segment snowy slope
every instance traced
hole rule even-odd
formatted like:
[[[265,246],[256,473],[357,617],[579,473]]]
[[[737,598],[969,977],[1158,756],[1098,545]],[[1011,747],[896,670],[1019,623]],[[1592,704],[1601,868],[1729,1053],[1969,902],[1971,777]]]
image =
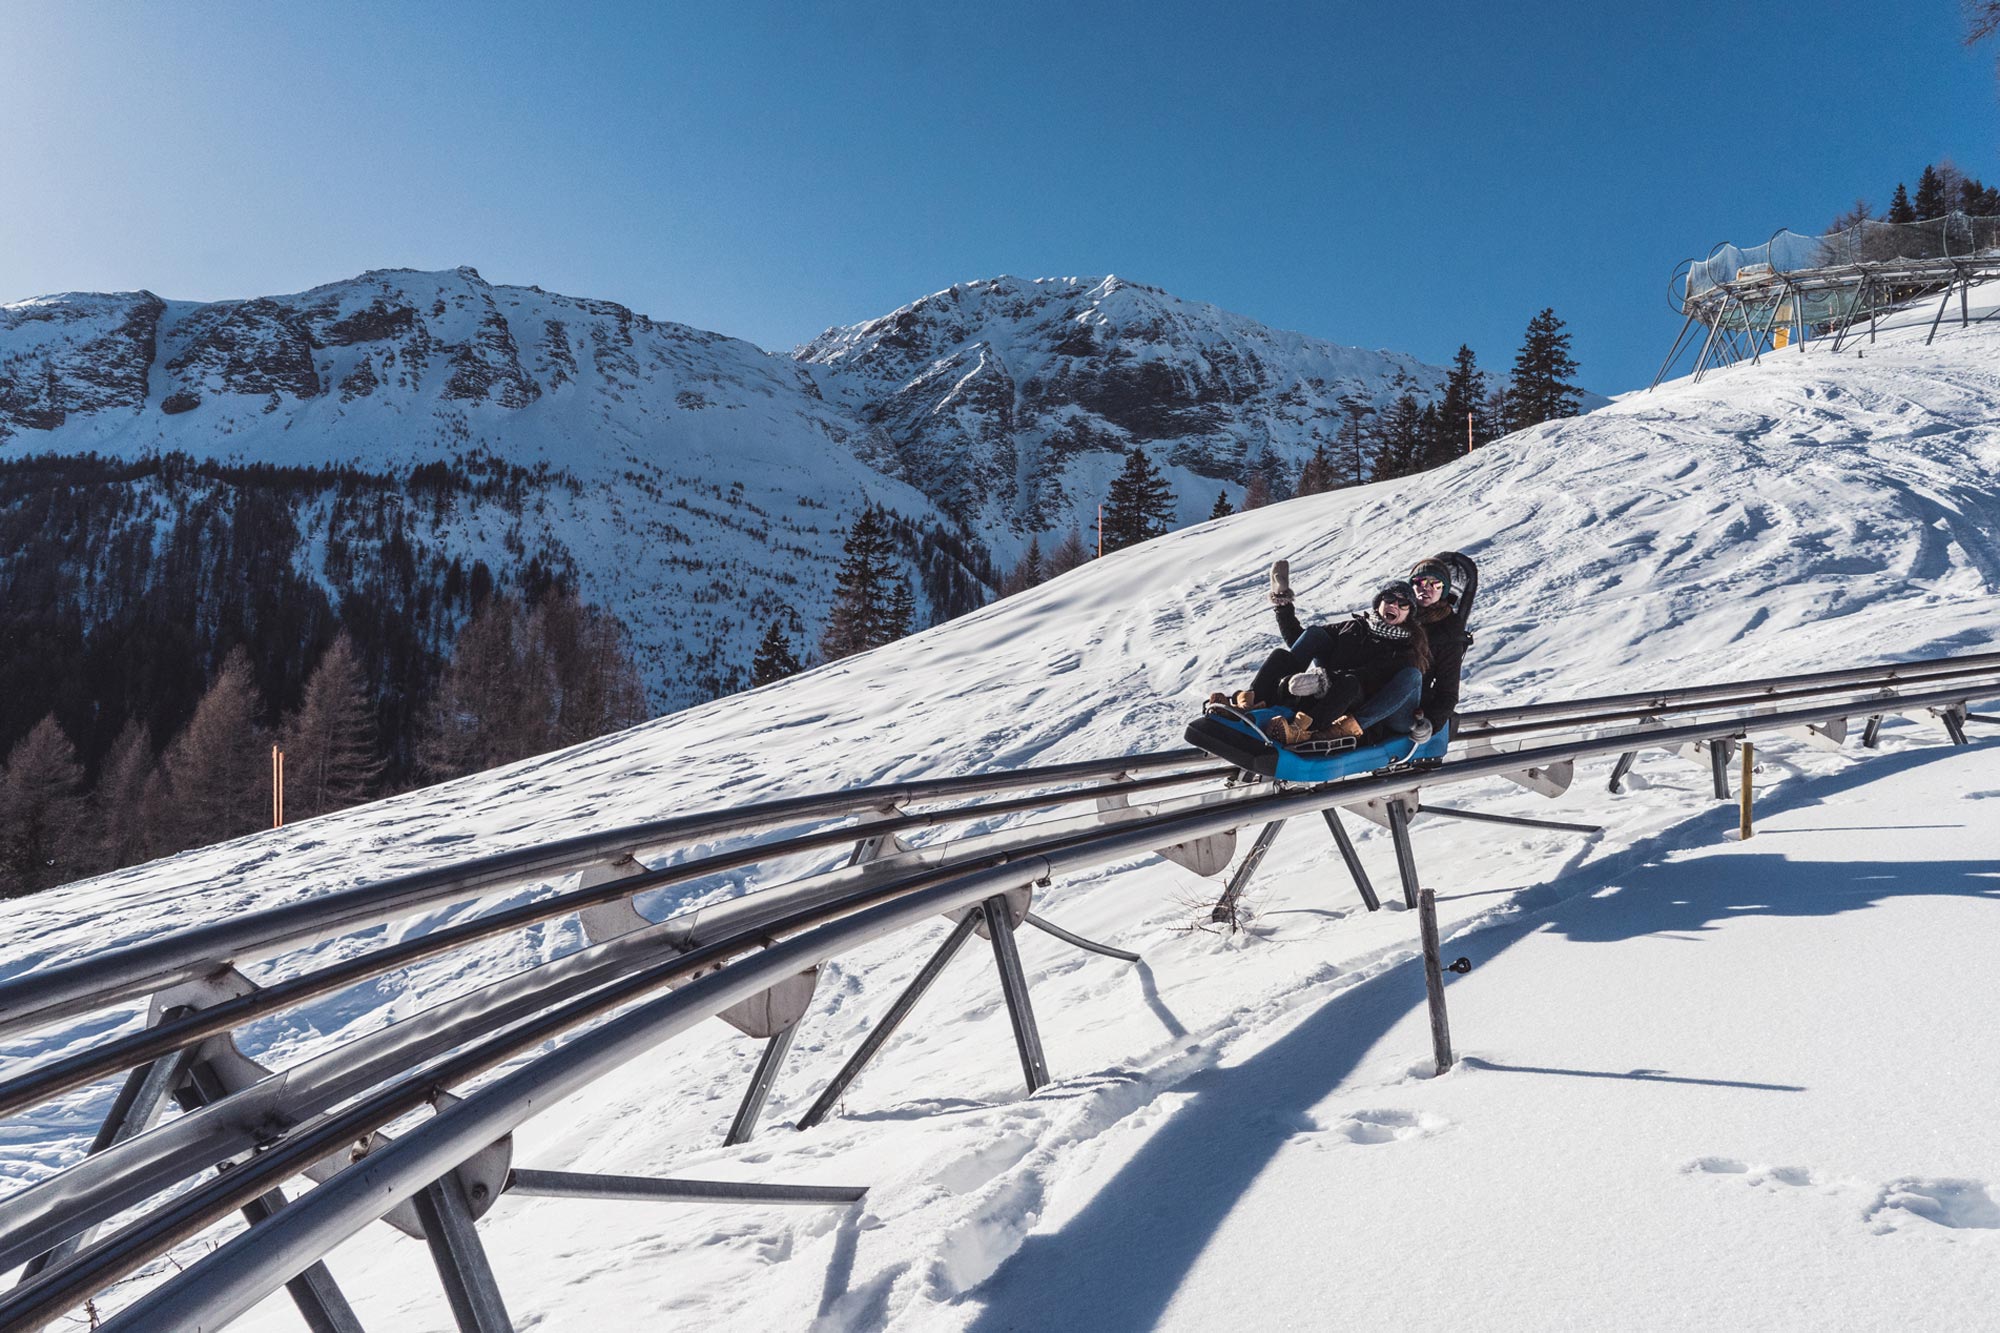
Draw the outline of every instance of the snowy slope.
[[[1057,1084],[1025,1100],[990,969],[962,958],[829,1124],[802,1136],[787,1129],[943,931],[833,963],[753,1145],[716,1148],[757,1049],[717,1023],[524,1129],[516,1160],[541,1167],[873,1184],[868,1203],[844,1215],[505,1202],[483,1228],[516,1318],[556,1329],[630,1324],[635,1310],[718,1327],[872,1327],[1211,1326],[1223,1318],[1374,1329],[1424,1315],[1496,1327],[1971,1326],[1990,1297],[2000,1153],[1989,1127],[1994,1075],[1962,1059],[1991,1017],[1962,1003],[1990,924],[1999,764],[1990,742],[1946,755],[1934,727],[1893,723],[1884,759],[1761,747],[1766,825],[1753,844],[1727,847],[1700,768],[1648,754],[1622,799],[1586,769],[1558,816],[1606,824],[1597,838],[1419,822],[1418,856],[1475,971],[1451,992],[1465,1067],[1440,1082],[1413,1078],[1426,1050],[1408,916],[1360,913],[1323,838],[1288,830],[1259,874],[1253,929],[1230,940],[1185,929],[1215,885],[1153,859],[1052,887],[1037,908],[1068,927],[1145,952],[1141,968],[1023,940]],[[1172,746],[1199,697],[1244,675],[1273,641],[1262,570],[1283,554],[1311,611],[1342,611],[1383,571],[1445,544],[1473,552],[1484,573],[1468,703],[1580,694],[2000,647],[2000,320],[1921,346],[1921,332],[1889,332],[1864,358],[1782,355],[1514,436],[1438,474],[1298,501],[1176,533],[879,652],[550,757],[4,906],[4,975],[225,913],[554,835],[789,792]],[[518,964],[577,946],[562,924],[258,1026],[244,1045],[279,1065],[468,985],[485,959]],[[375,1228],[333,1257],[370,1327],[446,1328],[423,1250]],[[30,1181],[80,1151],[110,1095],[101,1087],[6,1125],[5,1177]],[[1541,798],[1495,785],[1453,791],[1454,802],[1535,815]],[[10,1062],[101,1036],[81,1025],[9,1048]],[[1388,881],[1385,840],[1363,829],[1363,860]],[[279,1298],[244,1323],[277,1329],[296,1318]]]

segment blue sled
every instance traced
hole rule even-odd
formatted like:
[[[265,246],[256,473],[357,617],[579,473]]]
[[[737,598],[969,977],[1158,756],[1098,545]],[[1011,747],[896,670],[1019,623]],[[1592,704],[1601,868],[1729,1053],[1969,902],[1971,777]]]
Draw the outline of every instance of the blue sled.
[[[1250,772],[1281,781],[1305,784],[1320,784],[1408,763],[1442,759],[1449,744],[1449,724],[1439,728],[1427,741],[1416,745],[1408,737],[1396,736],[1384,742],[1315,753],[1278,745],[1265,734],[1265,728],[1276,718],[1292,715],[1289,709],[1265,708],[1245,711],[1215,707],[1188,725],[1185,737],[1189,743]]]

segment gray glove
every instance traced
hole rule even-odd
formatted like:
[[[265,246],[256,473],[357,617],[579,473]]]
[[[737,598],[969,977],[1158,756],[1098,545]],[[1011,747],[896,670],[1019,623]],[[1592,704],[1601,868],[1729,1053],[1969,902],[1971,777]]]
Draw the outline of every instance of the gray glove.
[[[1288,581],[1289,567],[1288,561],[1281,559],[1272,564],[1269,577],[1269,600],[1273,606],[1287,606],[1293,603],[1293,594]]]
[[[1322,668],[1316,666],[1290,676],[1285,683],[1288,693],[1297,698],[1316,698],[1326,694],[1329,682],[1327,672]]]
[[[1413,723],[1409,735],[1413,742],[1421,744],[1429,740],[1434,734],[1433,724],[1426,718],[1418,716]]]

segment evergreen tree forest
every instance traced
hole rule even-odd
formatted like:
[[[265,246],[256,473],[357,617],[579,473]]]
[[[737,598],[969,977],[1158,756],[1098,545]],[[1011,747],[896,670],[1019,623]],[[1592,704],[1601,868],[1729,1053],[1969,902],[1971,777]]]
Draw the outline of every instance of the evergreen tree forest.
[[[1894,183],[1887,208],[1878,213],[1866,198],[1857,198],[1854,204],[1830,221],[1827,231],[1840,231],[1868,219],[1904,224],[1941,218],[1955,211],[1974,216],[2000,216],[2000,186],[1991,186],[1965,173],[1948,159],[1937,163],[1926,163],[1917,174],[1914,193],[1905,180]]]
[[[504,501],[537,474],[477,460],[447,476],[386,477],[347,468],[285,468],[204,463],[169,455],[140,460],[34,457],[0,463],[0,553],[0,671],[0,895],[17,894],[270,826],[273,818],[271,747],[286,753],[286,820],[291,823],[468,768],[438,734],[448,718],[523,709],[481,753],[499,762],[574,742],[644,718],[646,703],[620,629],[606,613],[577,603],[563,553],[525,551],[506,589],[483,562],[468,567],[415,540],[406,512],[450,494]],[[485,678],[520,685],[517,698],[453,689],[474,675],[455,648],[503,612],[521,621],[514,670]],[[305,576],[302,548],[319,543],[326,579]]]

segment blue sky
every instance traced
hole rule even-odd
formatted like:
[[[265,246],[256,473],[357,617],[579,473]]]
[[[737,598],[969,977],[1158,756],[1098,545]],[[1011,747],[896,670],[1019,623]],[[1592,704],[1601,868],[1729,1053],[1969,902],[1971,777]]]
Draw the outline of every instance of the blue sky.
[[[1725,239],[1754,244],[1780,225],[1816,229],[1860,193],[1882,208],[1894,183],[1947,156],[1972,175],[2000,182],[1993,46],[1966,52],[1957,0],[1906,4],[1149,4],[97,4],[0,2],[0,302],[60,290],[150,289],[170,298],[211,299],[293,291],[376,267],[476,265],[488,279],[601,298],[780,349],[970,277],[1117,273],[1281,327],[1442,362],[1467,341],[1489,368],[1507,364],[1533,312],[1548,304],[1569,322],[1587,385],[1611,393],[1647,382],[1678,325],[1664,294],[1674,264]]]

